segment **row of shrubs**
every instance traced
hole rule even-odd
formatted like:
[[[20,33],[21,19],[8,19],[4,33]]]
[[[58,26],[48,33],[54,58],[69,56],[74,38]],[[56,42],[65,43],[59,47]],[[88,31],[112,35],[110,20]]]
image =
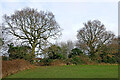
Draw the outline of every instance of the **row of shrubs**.
[[[95,55],[94,58],[92,58],[88,55],[84,54],[79,48],[74,48],[68,52],[70,53],[68,55],[67,52],[68,54],[67,49],[63,50],[64,48],[62,49],[60,46],[56,45],[51,45],[50,47],[46,48],[42,51],[42,54],[45,54],[46,56],[45,58],[40,61],[40,62],[34,64],[41,65],[45,65],[45,66],[49,65],[53,65],[51,64],[56,62],[60,63],[59,62],[69,65],[74,64],[76,65],[81,64],[89,64],[104,63],[116,63],[119,61],[116,59],[116,55],[114,54],[109,54],[105,52],[100,53],[99,55]],[[16,47],[12,44],[9,45],[9,51],[8,49],[9,55],[9,60],[16,59],[23,59],[29,61],[30,63],[34,63],[35,56],[34,58],[31,54],[31,48],[28,46],[16,46]],[[3,60],[7,60],[7,58],[5,57],[3,57]]]
[[[3,59],[2,64],[2,76],[3,78],[7,76],[15,73],[19,71],[21,71],[27,69],[33,68],[35,66],[32,65],[27,61],[23,59],[15,59],[17,60],[5,61]]]
[[[52,63],[56,63],[53,65],[57,64],[55,65],[64,65],[62,64],[67,65],[78,65],[85,64],[89,65],[94,64],[103,64],[103,63],[107,64],[107,63],[111,64],[115,63],[113,64],[117,64],[116,58],[113,56],[112,58],[108,56],[107,56],[103,59],[98,59],[93,61],[93,59],[92,61],[90,57],[89,59],[89,56],[82,54],[78,55],[76,55],[69,57],[71,58],[63,59],[64,58],[56,59],[58,58],[54,59],[48,57],[48,58],[41,59],[40,62],[36,63],[37,64],[41,66],[50,66],[54,64]]]
[[[57,59],[45,58],[40,60],[40,62],[36,62],[35,64],[41,66],[48,66],[61,65],[75,65],[88,64],[98,64],[96,62],[92,61],[89,57],[85,55],[80,55],[82,56],[73,56],[72,58],[64,59]]]

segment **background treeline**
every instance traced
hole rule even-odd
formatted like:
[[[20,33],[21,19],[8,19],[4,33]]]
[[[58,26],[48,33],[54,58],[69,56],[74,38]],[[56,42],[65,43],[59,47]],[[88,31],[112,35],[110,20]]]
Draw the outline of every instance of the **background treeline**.
[[[105,25],[100,22],[102,21],[96,20],[92,20],[94,21],[89,20],[88,22],[84,23],[84,27],[80,28],[77,32],[77,41],[73,42],[71,41],[55,43],[56,44],[50,43],[50,39],[55,39],[59,38],[60,35],[61,37],[61,32],[62,30],[57,22],[53,13],[51,12],[46,12],[42,11],[38,12],[36,9],[30,8],[25,8],[19,11],[15,11],[15,13],[9,16],[5,15],[3,17],[4,21],[2,25],[3,38],[1,38],[1,42],[3,45],[2,52],[3,50],[3,60],[23,59],[24,59],[28,61],[37,65],[41,65],[64,64],[70,65],[75,64],[75,65],[80,64],[92,64],[105,63],[109,63],[113,64],[114,63],[118,63],[119,59],[118,48],[118,38],[110,31],[106,31]],[[38,58],[38,56],[40,56],[43,58]]]
[[[94,60],[87,54],[83,53],[82,50],[81,50],[76,46],[74,45],[76,44],[71,41],[65,42],[67,43],[63,42],[58,44],[59,43],[55,44],[52,44],[48,47],[44,49],[41,53],[43,58],[37,58],[37,57],[33,59],[31,54],[32,52],[31,48],[28,46],[18,45],[20,46],[15,46],[12,44],[9,45],[9,51],[8,49],[9,55],[9,57],[3,56],[3,60],[21,59],[25,59],[25,60],[29,61],[38,65],[49,65],[53,62],[56,61],[55,65],[60,64],[62,64],[63,63],[68,65],[77,64],[75,65],[80,64],[90,64],[105,63],[109,63],[113,64],[114,63],[118,63],[118,57],[119,59],[118,52],[118,39],[116,38],[114,39],[113,39],[112,43],[103,47],[102,48],[103,51],[96,55]]]

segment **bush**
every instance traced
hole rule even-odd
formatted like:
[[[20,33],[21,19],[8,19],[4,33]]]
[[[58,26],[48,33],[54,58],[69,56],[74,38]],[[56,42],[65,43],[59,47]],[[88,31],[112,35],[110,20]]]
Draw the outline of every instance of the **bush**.
[[[5,77],[11,74],[13,74],[19,71],[27,69],[34,67],[34,66],[29,63],[29,62],[22,59],[18,59],[16,60],[6,61],[2,61],[2,77]]]
[[[63,60],[59,59],[54,59],[56,60],[52,60],[49,65],[52,66],[59,66],[66,65],[66,64]]]
[[[117,63],[117,59],[115,55],[105,53],[101,54],[100,55],[101,59],[97,61],[100,63],[102,62],[103,63]]]
[[[4,56],[2,56],[2,60],[6,60],[4,61],[8,60],[8,57]]]
[[[72,63],[77,65],[78,64],[85,64],[85,62],[78,56],[74,56],[72,59]]]
[[[83,64],[93,64],[95,63],[91,60],[90,60],[88,56],[81,54],[83,55],[77,56],[72,56],[72,58],[67,59],[66,62],[67,65],[76,64],[74,65]]]
[[[32,57],[33,59],[31,52],[31,48],[28,46],[16,46],[15,48],[13,44],[10,44],[9,47],[8,53],[10,53],[9,56],[10,59],[23,59],[27,60],[31,62],[33,62]]]
[[[80,49],[76,48],[72,49],[70,55],[69,53],[68,57],[71,58],[74,56],[79,56],[83,54],[83,53]]]
[[[45,63],[41,66],[49,66],[52,61],[52,59],[46,58],[45,59],[41,59],[40,63]]]
[[[59,59],[51,59],[47,58],[45,59],[41,59],[41,61],[36,63],[37,65],[42,66],[55,66],[62,65],[66,65],[66,64],[63,60]]]
[[[60,53],[56,53],[58,54],[54,54],[51,56],[49,56],[49,59],[64,59],[64,56]]]
[[[44,49],[42,53],[45,54],[47,53],[48,58],[51,59],[64,59],[66,57],[62,54],[62,50],[60,46],[55,45],[51,45],[50,47]]]

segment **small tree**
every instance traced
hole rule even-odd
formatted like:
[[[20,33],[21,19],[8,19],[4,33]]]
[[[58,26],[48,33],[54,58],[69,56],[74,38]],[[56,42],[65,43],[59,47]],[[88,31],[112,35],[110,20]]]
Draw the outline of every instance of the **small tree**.
[[[101,22],[97,20],[92,20],[94,21],[89,21],[86,23],[84,23],[84,27],[82,29],[78,30],[77,37],[78,40],[77,47],[78,45],[80,49],[84,51],[84,53],[88,53],[89,56],[93,59],[95,56],[101,49],[105,44],[109,44],[113,39],[114,38],[114,34],[110,31],[106,31],[106,30],[104,26]]]
[[[75,48],[73,50],[72,48],[70,55],[69,53],[69,58],[71,58],[73,56],[79,56],[84,53],[80,50],[81,49]]]
[[[11,34],[21,40],[22,40],[23,43],[29,43],[32,49],[32,54],[34,57],[35,53],[35,48],[38,48],[40,51],[43,47],[43,45],[45,45],[48,41],[49,43],[49,39],[54,38],[54,39],[58,37],[61,33],[61,31],[60,27],[57,22],[56,23],[55,17],[52,12],[46,12],[42,11],[38,12],[37,9],[29,8],[25,8],[19,11],[16,11],[15,13],[10,16],[4,15],[4,21],[5,19],[4,26],[5,26],[8,33]]]
[[[116,38],[114,38],[111,43],[112,44],[105,45],[107,46],[102,47],[102,53],[100,54],[101,60],[101,62],[107,62],[105,63],[109,62],[107,63],[113,63],[118,62],[118,57],[119,59],[118,55],[119,57],[118,48],[118,39]]]
[[[43,53],[46,54],[47,54],[48,58],[51,59],[63,59],[64,58],[64,54],[63,56],[62,51],[60,47],[56,45],[52,45],[49,47],[44,49]]]
[[[9,47],[8,54],[9,52],[9,58],[12,59],[23,59],[27,60],[31,62],[32,61],[31,52],[32,52],[30,47],[28,46],[16,46],[16,47],[12,44],[8,45]]]

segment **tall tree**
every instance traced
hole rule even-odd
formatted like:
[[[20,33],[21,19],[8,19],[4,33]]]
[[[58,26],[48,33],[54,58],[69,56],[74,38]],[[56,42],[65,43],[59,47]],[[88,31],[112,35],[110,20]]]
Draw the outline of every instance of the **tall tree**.
[[[58,37],[60,34],[61,36],[61,29],[57,22],[56,23],[55,17],[52,12],[46,12],[42,11],[38,12],[37,9],[29,8],[25,8],[19,11],[15,11],[15,13],[9,16],[5,15],[4,14],[4,18],[3,16],[5,22],[4,26],[6,27],[7,32],[11,34],[17,38],[18,39],[22,40],[22,43],[29,43],[32,49],[32,54],[35,55],[35,51],[37,47],[40,51],[42,48],[42,46],[48,42],[49,42],[49,39],[54,39]]]
[[[96,55],[98,51],[100,51],[102,47],[106,44],[110,43],[114,37],[114,34],[110,31],[106,31],[106,29],[104,25],[98,20],[92,20],[94,21],[89,21],[86,23],[84,23],[84,27],[82,29],[78,30],[77,36],[78,42],[77,46],[78,45],[85,53],[88,53],[91,58],[95,57],[95,55]]]

